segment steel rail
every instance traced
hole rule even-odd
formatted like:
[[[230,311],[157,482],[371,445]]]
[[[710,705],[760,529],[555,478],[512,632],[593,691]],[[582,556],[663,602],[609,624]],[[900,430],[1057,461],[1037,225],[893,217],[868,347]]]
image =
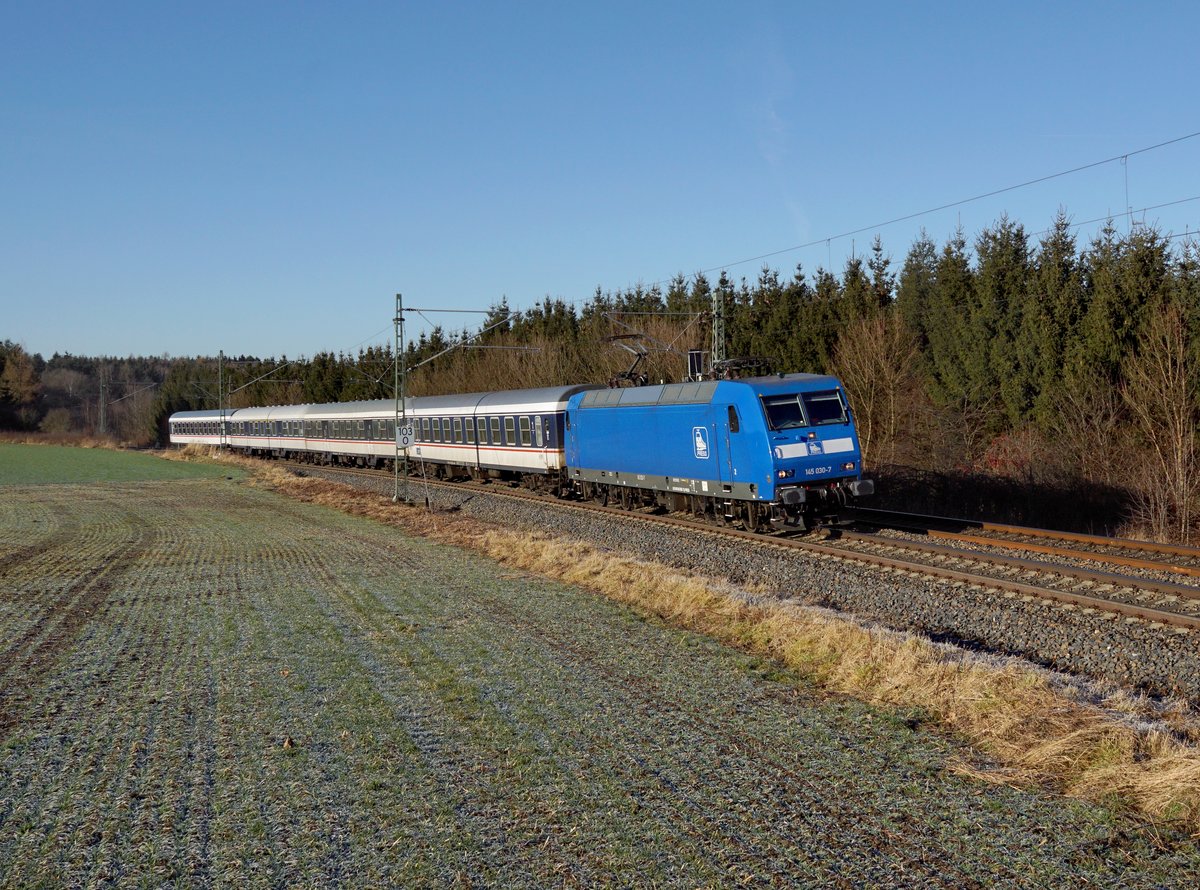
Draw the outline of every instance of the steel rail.
[[[1031,551],[1060,557],[1101,562],[1135,568],[1155,570],[1194,577],[1200,577],[1200,567],[1182,565],[1150,559],[1040,544],[1026,541],[1017,541],[1006,538],[995,538],[932,530],[925,532],[931,537],[946,540],[954,540],[1005,549]]]
[[[996,523],[985,521],[960,519],[861,507],[854,507],[849,511],[854,518],[861,517],[864,522],[870,522],[869,517],[876,516],[887,521],[883,524],[911,522],[924,531],[931,531],[927,524],[974,529],[991,532],[1088,544],[1111,548],[1189,557],[1200,561],[1200,547],[1130,539]]]
[[[1135,577],[1104,572],[1066,564],[1060,565],[1022,559],[984,552],[885,537],[868,533],[840,530],[836,534],[849,540],[857,540],[888,548],[928,553],[966,561],[982,562],[1040,574],[1052,574],[1120,587],[1157,592],[1186,599],[1200,600],[1200,588],[1156,579]]]

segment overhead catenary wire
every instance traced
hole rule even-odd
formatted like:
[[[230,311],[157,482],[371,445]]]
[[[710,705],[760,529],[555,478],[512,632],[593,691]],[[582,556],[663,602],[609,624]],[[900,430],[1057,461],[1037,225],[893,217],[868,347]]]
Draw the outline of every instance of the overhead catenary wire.
[[[989,198],[1120,161],[1127,165],[1128,158],[1199,137],[1200,130],[1188,134],[1085,164],[929,208],[836,234],[823,236],[804,243],[709,267],[701,270],[699,274],[705,275],[753,262],[812,247],[871,231]],[[663,279],[652,283],[651,287],[667,284],[671,279]]]
[[[1126,186],[1126,208],[1123,213],[1111,214],[1084,222],[1071,224],[1072,229],[1124,216],[1130,219],[1136,214],[1198,200],[1200,195],[1157,204],[1134,210],[1129,206],[1128,191],[1128,159],[1200,137],[1200,130],[1187,134],[1081,165],[903,215],[869,225],[860,226],[840,233],[827,235],[803,243],[704,268],[696,274],[705,275],[824,244],[829,249],[833,241],[876,230],[936,213],[1114,163],[1120,161],[1125,168]],[[668,285],[677,276],[672,276],[642,286],[652,289]],[[564,301],[569,306],[581,306],[593,297]],[[472,313],[476,310],[442,309],[438,312]],[[1169,240],[1189,236],[1188,232],[1168,236]],[[520,312],[512,312],[508,318],[519,318]],[[1037,237],[1051,230],[1047,229],[1032,236]],[[433,326],[428,317],[420,315],[426,322]]]
[[[1134,210],[1130,209],[1125,213],[1116,216],[1133,215],[1195,201],[1200,201],[1200,195],[1190,197],[1148,206]],[[1106,221],[1115,217],[1110,214],[1077,223],[1070,223],[1069,228],[1076,229],[1084,226]],[[1048,228],[1031,234],[1031,237],[1038,237],[1050,233],[1054,229]],[[1176,235],[1165,236],[1171,238],[1179,237],[1187,232]]]

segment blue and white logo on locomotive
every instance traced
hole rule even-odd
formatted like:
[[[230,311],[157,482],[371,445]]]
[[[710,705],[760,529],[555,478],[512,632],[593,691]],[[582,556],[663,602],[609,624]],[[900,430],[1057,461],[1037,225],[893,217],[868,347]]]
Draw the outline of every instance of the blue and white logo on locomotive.
[[[707,429],[702,426],[695,426],[692,431],[694,452],[696,459],[701,460],[707,460],[710,454],[707,433]]]

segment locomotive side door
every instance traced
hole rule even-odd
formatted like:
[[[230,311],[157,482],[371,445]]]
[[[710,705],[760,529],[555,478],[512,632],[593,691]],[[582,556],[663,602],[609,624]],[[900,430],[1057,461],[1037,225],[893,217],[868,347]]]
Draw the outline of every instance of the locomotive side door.
[[[734,480],[734,474],[729,427],[726,417],[726,405],[713,404],[708,407],[708,423],[716,461],[716,466],[719,480],[723,487],[731,486]]]
[[[737,481],[737,471],[734,459],[734,448],[740,427],[737,411],[733,404],[713,406],[717,414],[716,420],[721,429],[724,446],[725,466],[723,467],[725,474],[722,481],[728,484],[732,484]]]

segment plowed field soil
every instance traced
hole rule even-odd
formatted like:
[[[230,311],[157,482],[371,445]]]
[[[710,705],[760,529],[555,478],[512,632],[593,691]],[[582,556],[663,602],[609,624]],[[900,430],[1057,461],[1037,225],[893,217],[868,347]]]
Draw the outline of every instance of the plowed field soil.
[[[504,570],[483,558],[225,479],[0,486],[0,885],[123,885],[678,886],[1185,886],[1200,869],[1194,846],[1169,843],[1100,807],[970,782],[946,770],[948,758],[973,756],[950,739],[911,726],[900,714],[818,696],[772,666],[643,618],[591,593]]]

